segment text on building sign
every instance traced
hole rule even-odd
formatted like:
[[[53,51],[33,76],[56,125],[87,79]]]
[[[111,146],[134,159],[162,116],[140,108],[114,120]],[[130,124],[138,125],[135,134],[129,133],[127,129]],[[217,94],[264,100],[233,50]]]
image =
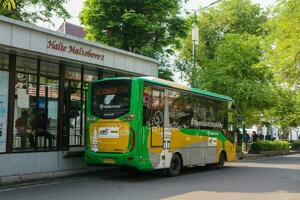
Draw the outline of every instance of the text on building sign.
[[[91,50],[87,50],[81,47],[80,47],[73,45],[68,45],[68,46],[63,44],[63,42],[59,42],[54,40],[49,40],[47,46],[47,48],[53,49],[59,51],[76,54],[77,55],[79,55],[92,58],[103,61],[104,59],[104,55],[96,53]]]

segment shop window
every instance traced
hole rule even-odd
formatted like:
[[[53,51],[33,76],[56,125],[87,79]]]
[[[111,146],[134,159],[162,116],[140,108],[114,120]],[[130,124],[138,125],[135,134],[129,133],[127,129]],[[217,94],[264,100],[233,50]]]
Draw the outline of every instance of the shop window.
[[[59,76],[59,67],[57,63],[56,63],[41,61],[40,68],[40,75],[43,76],[50,77],[54,77],[58,78]]]
[[[16,62],[16,71],[19,72],[30,74],[37,74],[37,60],[29,58],[23,57],[19,57],[18,55]]]
[[[37,142],[37,148],[41,148],[54,149],[56,148],[57,133],[58,113],[58,107],[59,87],[58,80],[51,77],[42,77],[41,75],[40,80],[38,107],[37,120],[38,124],[36,128]]]
[[[98,79],[98,72],[96,71],[91,70],[87,69],[84,69],[84,82],[90,82]]]
[[[9,67],[8,61],[9,63],[9,58],[8,54],[2,53],[0,53],[0,70],[8,70],[8,65]]]
[[[0,152],[5,152],[6,150],[7,127],[7,121],[8,101],[8,91],[9,85],[8,87],[9,81],[9,72],[5,70],[9,69],[8,68],[8,55],[6,54],[0,53]]]
[[[14,150],[22,151],[27,150],[34,150],[35,146],[35,136],[36,114],[37,110],[36,107],[37,99],[36,95],[37,83],[35,80],[37,80],[36,76],[22,73],[16,73],[15,90],[15,96],[14,119],[14,137],[13,144]]]
[[[13,147],[14,151],[52,150],[56,149],[57,134],[58,104],[59,93],[58,86],[59,67],[58,64],[42,61],[40,62],[40,66],[38,66],[38,61],[29,58],[17,57],[17,70],[15,84],[15,96],[14,119],[14,132]]]
[[[65,79],[76,81],[81,81],[81,68],[79,67],[73,67],[67,66],[65,72]]]

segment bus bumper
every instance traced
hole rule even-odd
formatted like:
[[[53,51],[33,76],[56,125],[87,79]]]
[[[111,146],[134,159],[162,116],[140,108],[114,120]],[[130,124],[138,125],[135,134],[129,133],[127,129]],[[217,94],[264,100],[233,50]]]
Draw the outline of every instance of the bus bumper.
[[[138,168],[137,163],[136,165],[137,162],[132,154],[132,153],[119,154],[111,153],[98,153],[90,151],[85,151],[85,161],[87,165],[108,165],[125,166],[129,166],[133,167]]]

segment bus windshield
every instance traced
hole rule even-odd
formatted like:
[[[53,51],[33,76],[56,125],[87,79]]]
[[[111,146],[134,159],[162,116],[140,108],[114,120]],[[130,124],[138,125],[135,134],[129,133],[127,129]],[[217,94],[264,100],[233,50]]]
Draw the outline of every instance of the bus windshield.
[[[92,84],[92,92],[91,96],[92,100],[91,112],[93,115],[108,119],[116,118],[120,116],[129,112],[130,108],[131,80],[108,80],[110,81],[105,81]]]

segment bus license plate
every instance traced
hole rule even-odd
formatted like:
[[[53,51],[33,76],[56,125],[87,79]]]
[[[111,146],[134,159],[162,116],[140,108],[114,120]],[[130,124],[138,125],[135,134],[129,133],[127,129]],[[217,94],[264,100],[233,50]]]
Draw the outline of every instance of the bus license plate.
[[[103,163],[108,164],[115,164],[115,159],[108,158],[104,158],[103,161]]]

